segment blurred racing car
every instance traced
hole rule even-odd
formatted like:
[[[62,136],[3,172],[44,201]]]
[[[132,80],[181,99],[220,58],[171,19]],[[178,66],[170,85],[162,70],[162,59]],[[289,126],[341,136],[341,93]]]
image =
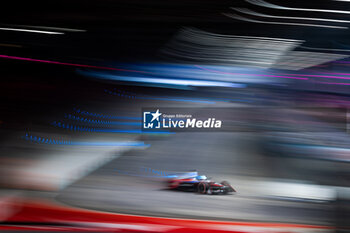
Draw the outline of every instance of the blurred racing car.
[[[197,192],[203,194],[227,194],[232,193],[237,191],[226,181],[223,181],[219,183],[212,181],[204,175],[200,175],[196,172],[187,172],[185,173],[179,173],[169,176],[168,183],[168,188],[175,190],[188,191]]]

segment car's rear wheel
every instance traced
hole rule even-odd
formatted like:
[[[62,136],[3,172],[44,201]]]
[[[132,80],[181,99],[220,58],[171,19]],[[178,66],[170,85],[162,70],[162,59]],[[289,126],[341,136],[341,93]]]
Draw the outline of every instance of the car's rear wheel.
[[[197,189],[198,193],[204,194],[207,193],[209,186],[207,183],[202,182],[198,184],[198,188]]]

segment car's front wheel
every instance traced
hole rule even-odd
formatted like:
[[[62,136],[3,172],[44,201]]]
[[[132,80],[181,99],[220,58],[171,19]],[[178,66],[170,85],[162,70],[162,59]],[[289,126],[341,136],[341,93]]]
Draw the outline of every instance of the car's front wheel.
[[[204,194],[207,193],[209,186],[207,183],[201,182],[200,184],[199,182],[197,189],[198,193]]]
[[[226,181],[222,181],[221,184],[225,186],[227,191],[230,192],[236,192],[236,190]]]

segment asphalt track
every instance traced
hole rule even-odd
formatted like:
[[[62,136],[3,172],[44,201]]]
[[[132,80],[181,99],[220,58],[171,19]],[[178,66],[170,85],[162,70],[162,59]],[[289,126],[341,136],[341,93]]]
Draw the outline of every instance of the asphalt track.
[[[256,147],[256,135],[249,133],[225,133],[221,132],[201,133],[178,133],[147,141],[152,146],[146,149],[128,152],[92,173],[64,190],[57,197],[57,201],[73,206],[104,211],[152,216],[175,217],[201,219],[259,221],[329,225],[333,224],[335,213],[331,204],[327,202],[323,203],[301,202],[293,200],[284,200],[260,196],[256,194],[254,185],[257,179],[263,179],[269,177],[271,167],[270,160],[266,159]],[[195,170],[219,181],[226,180],[230,182],[239,193],[233,195],[205,195],[167,190],[162,178],[148,176],[158,176],[151,172],[146,172],[147,168],[165,172]],[[291,163],[295,160],[286,160],[285,163]]]

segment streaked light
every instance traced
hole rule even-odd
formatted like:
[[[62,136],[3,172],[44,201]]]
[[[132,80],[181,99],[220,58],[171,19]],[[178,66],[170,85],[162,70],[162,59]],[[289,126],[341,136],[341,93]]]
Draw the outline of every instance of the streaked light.
[[[82,115],[95,117],[99,118],[108,119],[118,120],[122,119],[127,120],[141,120],[142,118],[143,117],[138,117],[120,116],[113,116],[100,113],[90,112],[83,110],[75,108],[73,110],[77,113]]]
[[[158,78],[148,77],[128,76],[124,76],[109,74],[93,73],[79,72],[81,73],[92,77],[96,77],[104,79],[119,81],[128,82],[144,83],[155,84],[173,85],[182,86],[196,86],[207,87],[211,86],[222,87],[231,87],[242,88],[246,87],[246,85],[237,83],[228,82],[214,81],[207,80],[185,79],[180,79]]]
[[[209,36],[215,37],[220,36],[226,38],[235,39],[240,38],[249,40],[254,39],[270,41],[279,42],[300,42],[300,40],[290,39],[282,38],[270,37],[266,37],[248,36],[230,35],[225,35],[214,33],[209,32],[200,30],[193,28],[187,28],[184,30],[181,31],[183,32],[200,33],[204,35]]]
[[[53,64],[70,66],[79,67],[89,68],[98,69],[113,70],[117,71],[130,72],[145,73],[149,73],[149,72],[133,70],[119,69],[120,68],[106,67],[98,66],[81,64],[71,63],[62,62],[47,60],[36,59],[30,58],[20,57],[4,55],[0,55],[0,58],[4,58],[9,59],[26,61],[37,62]]]
[[[261,13],[256,12],[248,9],[241,8],[237,8],[231,7],[231,9],[233,9],[237,11],[242,13],[256,16],[261,17],[271,18],[282,19],[303,20],[318,21],[330,22],[337,23],[350,23],[350,21],[346,20],[329,19],[319,18],[298,17],[279,16],[269,15]]]
[[[0,30],[10,31],[27,32],[34,33],[51,34],[66,34],[62,32],[47,31],[41,30],[24,29],[16,28],[7,28],[1,27]]]
[[[75,125],[58,121],[55,121],[51,123],[51,125],[56,127],[66,129],[70,131],[79,132],[95,132],[114,133],[121,133],[140,134],[174,134],[173,132],[165,131],[146,131],[138,130],[118,129],[104,128],[84,127],[86,126]]]
[[[319,12],[332,13],[346,14],[350,14],[350,11],[335,10],[325,9],[320,9],[302,8],[296,8],[281,6],[274,4],[269,3],[262,0],[245,0],[248,2],[254,5],[262,6],[264,7],[276,9],[286,10],[305,11]]]
[[[68,145],[79,146],[119,146],[142,147],[147,147],[150,145],[143,142],[72,142]]]
[[[9,44],[0,43],[0,46],[4,47],[8,47],[21,48],[22,46],[23,45]]]
[[[25,140],[33,143],[47,145],[54,145],[75,146],[115,146],[120,147],[118,146],[137,147],[147,147],[150,145],[139,141],[123,141],[115,142],[117,141],[110,142],[90,141],[74,141],[54,138],[42,137],[31,135],[27,133],[26,134],[26,135],[22,137]]]
[[[341,83],[329,82],[317,81],[313,81],[313,82],[322,84],[335,85],[346,85],[346,86],[350,85],[350,83]]]
[[[350,80],[350,77],[340,77],[336,76],[322,75],[318,75],[302,74],[295,74],[293,75],[300,76],[313,77],[326,78],[341,79]]]
[[[225,16],[239,20],[256,23],[267,24],[286,25],[298,26],[315,27],[327,28],[342,29],[348,29],[348,27],[338,26],[323,25],[317,24],[313,24],[295,23],[280,22],[272,21],[263,21],[259,20],[251,19],[241,16],[237,15],[238,14],[223,13]]]
[[[205,62],[213,64],[213,63],[222,65],[227,64],[241,67],[244,66],[259,68],[268,68],[275,63],[276,60],[287,51],[292,50],[299,45],[303,41],[295,40],[263,37],[235,36],[211,33],[196,29],[191,28],[187,28],[180,31],[165,47],[162,51],[166,55],[191,61]]]
[[[71,114],[65,114],[65,118],[72,120],[79,121],[83,122],[85,124],[89,124],[106,125],[126,125],[137,126],[141,126],[141,122],[134,122],[116,121],[110,121],[102,120],[90,119],[73,115]]]
[[[280,69],[297,70],[304,69],[308,67],[314,66],[328,62],[335,61],[333,60],[343,59],[348,57],[348,55],[347,55],[332,53],[309,52],[304,51],[289,51],[278,59],[278,61],[271,68]]]
[[[319,48],[313,47],[303,46],[299,46],[299,48],[307,49],[312,50],[328,51],[332,51],[345,52],[350,52],[350,50],[346,49],[341,49],[325,48]]]
[[[133,130],[127,130],[109,129],[98,129],[95,132],[113,133],[121,133],[138,134],[175,134],[175,132],[163,131],[151,131]]]
[[[80,29],[65,28],[59,27],[42,26],[23,25],[6,25],[2,24],[5,26],[13,28],[12,27],[30,28],[38,29],[51,30],[63,31],[70,32],[86,32],[86,30]]]
[[[218,73],[228,74],[237,75],[243,75],[241,76],[247,75],[251,76],[252,74],[236,73],[232,72],[224,72],[216,70],[203,67],[204,66],[195,65],[195,67],[208,71]],[[257,76],[268,77],[283,78],[292,79],[307,80],[308,78],[295,77],[289,76],[275,75],[259,74],[254,74],[253,75]]]
[[[215,104],[215,102],[207,100],[208,99],[199,99],[177,98],[170,97],[154,96],[141,95],[137,96],[132,96],[132,99],[136,99],[151,100],[159,100],[168,101],[187,102],[203,103],[210,104]],[[105,92],[111,95],[124,97],[129,98],[131,98],[131,96],[125,95],[117,95],[120,93],[117,93],[117,92],[105,89]]]

